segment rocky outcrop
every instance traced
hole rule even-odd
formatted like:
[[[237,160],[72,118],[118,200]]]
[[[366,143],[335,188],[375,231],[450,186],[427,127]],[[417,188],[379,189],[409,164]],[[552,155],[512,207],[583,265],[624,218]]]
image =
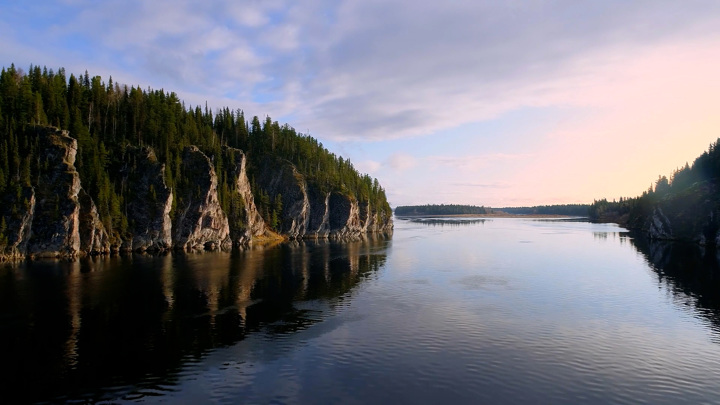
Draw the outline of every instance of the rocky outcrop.
[[[343,238],[355,238],[361,235],[369,233],[392,233],[393,228],[391,216],[384,216],[378,212],[372,210],[369,202],[358,202],[355,198],[338,193],[331,193],[329,200],[328,209],[330,213],[330,237]]]
[[[247,159],[244,153],[240,150],[235,148],[225,147],[224,152],[229,159],[230,165],[230,174],[234,186],[231,191],[230,202],[230,208],[228,214],[230,237],[234,245],[238,246],[250,243],[253,237],[258,237],[264,235],[266,231],[266,226],[264,221],[256,206],[250,183],[247,174]]]
[[[653,239],[664,239],[666,240],[673,239],[672,226],[669,219],[664,214],[660,207],[655,207],[652,212],[652,213],[647,222],[647,235]]]
[[[123,169],[129,192],[128,211],[128,222],[132,238],[127,244],[134,251],[160,251],[170,249],[172,245],[172,226],[170,216],[170,212],[172,208],[173,196],[172,190],[167,186],[164,175],[165,165],[158,162],[153,149],[146,147],[127,147],[126,152],[126,165]]]
[[[703,245],[720,245],[720,203],[717,199],[719,188],[716,184],[708,181],[696,184],[679,194],[668,195],[658,201],[647,216],[642,220],[640,228],[649,238],[659,240],[676,240],[693,242]]]
[[[266,157],[257,185],[273,200],[280,194],[283,206],[280,230],[291,238],[354,238],[366,233],[391,233],[393,228],[391,216],[384,216],[373,210],[368,202],[359,203],[354,197],[338,192],[322,192],[318,187],[308,184],[305,179],[290,162]]]
[[[177,195],[178,199],[176,216],[174,226],[174,236],[173,240],[175,248],[189,250],[229,248],[231,244],[229,226],[227,217],[220,204],[218,197],[218,179],[213,165],[210,159],[195,146],[185,147],[182,159],[182,172],[185,179],[184,184],[178,186]]]
[[[222,149],[223,172],[223,203],[220,202],[218,178],[213,160],[193,145],[185,148],[179,162],[172,168],[176,171],[174,190],[167,184],[165,166],[159,162],[152,148],[127,146],[116,168],[120,197],[112,202],[123,204],[120,226],[111,233],[104,224],[95,201],[82,187],[80,177],[75,167],[78,144],[66,131],[45,127],[31,127],[28,134],[40,146],[37,153],[37,164],[32,167],[31,186],[7,188],[0,202],[0,259],[19,259],[25,257],[73,257],[85,254],[103,254],[120,250],[159,251],[175,248],[187,250],[224,249],[251,243],[253,239],[264,240],[282,238],[355,238],[368,233],[387,233],[392,231],[392,219],[346,193],[323,191],[322,187],[308,182],[291,162],[274,157],[266,157],[259,167],[253,167],[257,189],[253,190],[248,177],[248,159],[241,150],[227,147]]]
[[[363,224],[363,231],[366,233],[374,233],[383,234],[392,233],[393,229],[392,215],[388,213],[385,213],[373,210],[369,202],[362,202],[360,205],[360,217]]]
[[[363,225],[360,219],[360,211],[358,203],[355,199],[334,191],[329,195],[328,204],[330,232],[330,237],[339,238],[349,238],[358,236],[364,232]]]
[[[77,152],[77,141],[69,137],[67,131],[62,131],[52,128],[37,128],[38,143],[43,146],[39,157],[43,168],[38,175],[35,191],[36,202],[33,216],[31,237],[27,249],[27,254],[34,257],[73,257],[80,253],[80,205],[78,199],[78,194],[80,190],[80,179],[74,165]]]
[[[0,260],[18,260],[24,258],[27,252],[27,247],[31,234],[32,223],[36,202],[34,189],[31,187],[21,187],[17,195],[8,194],[3,197],[1,201],[0,214],[3,217],[0,220],[4,225],[0,237],[2,239],[3,251],[0,252]]]
[[[307,191],[307,185],[304,178],[291,163],[285,160],[267,157],[264,161],[257,180],[258,186],[265,191],[273,202],[279,194],[282,202],[282,213],[279,228],[280,232],[291,238],[299,238],[308,233],[308,225],[310,214],[310,203]]]
[[[96,254],[109,253],[111,244],[110,239],[103,224],[100,219],[96,205],[90,196],[81,188],[78,195],[78,199],[80,206],[79,228],[80,238],[80,248],[81,252],[89,254]]]
[[[310,186],[308,192],[310,207],[310,216],[308,224],[308,232],[303,236],[306,238],[328,238],[330,235],[330,216],[329,205],[330,193],[323,193],[316,187]]]

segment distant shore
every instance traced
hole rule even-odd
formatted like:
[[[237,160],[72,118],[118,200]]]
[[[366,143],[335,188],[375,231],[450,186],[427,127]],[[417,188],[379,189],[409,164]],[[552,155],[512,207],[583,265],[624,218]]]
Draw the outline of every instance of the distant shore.
[[[445,215],[396,215],[396,218],[400,219],[405,218],[526,218],[530,219],[557,218],[580,218],[582,217],[564,215],[546,214],[512,214],[504,212],[492,212],[494,213],[478,214],[467,214]]]

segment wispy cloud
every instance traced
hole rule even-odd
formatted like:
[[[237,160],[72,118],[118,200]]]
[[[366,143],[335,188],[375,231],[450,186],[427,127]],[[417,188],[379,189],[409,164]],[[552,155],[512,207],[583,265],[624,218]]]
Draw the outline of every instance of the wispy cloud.
[[[386,165],[395,170],[406,170],[414,168],[418,163],[416,158],[410,155],[402,153],[395,153],[387,159]]]
[[[377,161],[369,160],[364,160],[356,163],[355,164],[356,169],[362,172],[367,173],[374,173],[378,171],[382,167],[382,163]]]
[[[298,4],[284,0],[239,2],[222,0],[204,2],[159,0],[151,2],[114,0],[101,2],[39,2],[38,6],[62,11],[60,18],[47,28],[15,26],[15,40],[29,33],[40,49],[49,32],[68,43],[80,41],[93,50],[88,59],[121,61],[119,69],[129,69],[158,87],[171,86],[182,93],[245,94],[249,91],[271,92],[270,115],[293,113],[298,127],[312,127],[320,136],[338,139],[385,139],[426,134],[466,123],[492,118],[506,111],[525,106],[588,103],[573,92],[581,92],[583,80],[614,61],[631,57],[636,48],[659,43],[671,37],[699,38],[716,33],[720,3],[709,1],[656,1],[579,3],[571,0],[539,3],[462,0],[450,4],[412,1],[349,0],[342,2],[315,0]],[[37,56],[0,52],[4,60],[14,57],[25,63]],[[45,49],[58,61],[65,49]],[[32,16],[15,9],[11,16],[28,19]]]
[[[450,183],[452,186],[478,188],[487,189],[506,189],[512,186],[508,184],[504,183],[485,183],[463,182],[456,182]]]
[[[500,162],[516,162],[528,159],[532,156],[532,154],[520,153],[516,154],[506,153],[483,153],[483,154],[459,156],[430,156],[427,160],[434,165],[447,166],[460,169],[476,169]]]

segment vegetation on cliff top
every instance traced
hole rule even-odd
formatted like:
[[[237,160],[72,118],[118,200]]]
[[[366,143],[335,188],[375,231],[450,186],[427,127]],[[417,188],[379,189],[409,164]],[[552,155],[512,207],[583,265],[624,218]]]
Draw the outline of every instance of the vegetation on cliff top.
[[[67,77],[64,68],[56,70],[31,66],[26,74],[13,65],[0,71],[0,195],[15,196],[14,201],[20,201],[25,187],[30,185],[44,163],[38,156],[39,146],[30,129],[34,125],[47,125],[69,130],[71,136],[78,140],[77,167],[84,188],[96,203],[102,222],[111,235],[121,236],[128,232],[127,207],[129,196],[121,176],[126,146],[151,146],[159,162],[165,164],[165,179],[172,189],[192,187],[192,179],[180,177],[182,152],[187,145],[195,145],[213,161],[218,175],[219,197],[224,210],[230,213],[237,209],[238,202],[233,200],[231,170],[232,154],[222,148],[227,146],[243,150],[248,158],[248,174],[253,179],[263,158],[269,155],[292,162],[306,179],[323,191],[337,191],[355,198],[388,216],[391,214],[385,192],[376,179],[360,174],[349,161],[330,152],[314,138],[297,132],[287,124],[282,125],[268,117],[262,120],[255,116],[247,120],[242,110],[218,109],[214,112],[207,106],[187,106],[172,92],[128,86],[87,74]],[[271,201],[255,186],[256,200],[268,224],[276,224],[278,211],[282,209],[277,201]],[[13,212],[13,207],[5,206],[0,219],[0,232]]]
[[[595,201],[590,207],[589,214],[591,219],[606,222],[616,222],[634,229],[641,229],[655,207],[661,207],[675,211],[684,210],[683,225],[707,220],[699,217],[701,206],[712,210],[713,206],[720,207],[720,196],[716,191],[720,186],[720,138],[715,142],[709,145],[709,149],[701,155],[690,165],[686,163],[684,167],[676,169],[670,178],[661,175],[641,196],[609,201],[605,199]]]

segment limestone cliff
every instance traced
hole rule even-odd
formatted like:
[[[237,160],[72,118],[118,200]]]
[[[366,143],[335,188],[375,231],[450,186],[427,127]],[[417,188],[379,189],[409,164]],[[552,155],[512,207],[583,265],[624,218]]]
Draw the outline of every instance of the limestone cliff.
[[[178,200],[177,210],[173,227],[174,231],[173,241],[175,248],[187,250],[200,249],[213,250],[219,248],[229,248],[231,244],[229,226],[227,217],[220,204],[218,197],[218,179],[213,165],[210,159],[195,146],[185,147],[182,159],[182,173],[186,180],[183,185],[178,185],[177,196]]]
[[[68,132],[49,127],[30,127],[26,135],[30,141],[38,143],[36,174],[32,177],[33,185],[19,188],[16,195],[6,195],[3,200],[7,205],[2,210],[2,216],[7,225],[3,237],[5,244],[4,258],[17,259],[28,257],[74,257],[81,254],[95,254],[110,252],[110,239],[99,217],[96,205],[87,193],[82,189],[79,175],[74,165],[77,152],[77,141],[69,136]]]
[[[5,259],[16,260],[24,258],[27,252],[27,247],[31,234],[32,221],[36,204],[35,191],[32,187],[21,187],[16,195],[8,193],[1,199],[0,213],[5,224],[4,231],[1,236],[5,245],[4,251],[0,253],[0,259]]]
[[[392,214],[380,212],[372,208],[369,202],[362,202],[360,205],[360,219],[363,225],[363,231],[366,233],[392,233],[393,229]]]
[[[280,159],[266,157],[263,162],[257,181],[260,188],[269,195],[270,200],[274,200],[280,194],[282,202],[282,215],[280,220],[279,231],[291,238],[299,238],[308,233],[308,226],[310,210],[310,204],[307,191],[307,185],[304,178],[290,162]]]
[[[321,192],[316,186],[311,186],[308,188],[308,192],[310,207],[310,216],[308,226],[308,232],[303,236],[307,238],[328,238],[330,235],[330,219],[329,202],[330,194]]]
[[[111,244],[110,239],[103,224],[100,219],[97,208],[93,200],[83,189],[79,190],[78,199],[80,206],[79,228],[80,236],[80,248],[82,253],[91,254],[96,254],[109,253]]]
[[[391,233],[393,229],[392,220],[390,216],[384,216],[378,212],[374,211],[368,202],[358,202],[355,198],[336,192],[329,195],[328,209],[330,213],[330,237],[343,238],[355,238],[361,235],[369,233]]]
[[[126,152],[126,165],[123,170],[129,192],[128,211],[128,220],[132,240],[128,243],[134,251],[159,251],[171,248],[172,244],[172,228],[170,214],[172,208],[173,196],[172,190],[167,186],[164,175],[165,165],[158,162],[153,149],[146,147],[127,147]]]
[[[68,136],[68,132],[49,128],[36,128],[36,134],[39,144],[43,146],[39,157],[42,169],[38,175],[37,182],[34,186],[36,202],[33,217],[31,235],[26,252],[31,256],[40,257],[72,257],[80,253],[80,205],[78,199],[80,188],[80,179],[74,165],[77,152],[77,141]]]
[[[368,202],[361,203],[354,197],[338,192],[324,192],[314,185],[310,185],[290,162],[266,157],[258,181],[258,186],[273,200],[280,194],[283,208],[280,223],[280,231],[292,238],[354,238],[367,233],[391,233],[393,228],[391,216],[384,216],[373,210]]]
[[[168,184],[166,166],[159,161],[152,148],[126,146],[114,174],[118,182],[119,203],[127,221],[110,235],[103,222],[96,203],[88,192],[82,188],[81,180],[75,165],[78,143],[66,131],[45,127],[31,127],[29,134],[38,145],[37,160],[30,177],[32,185],[14,186],[0,198],[0,259],[19,259],[25,257],[73,257],[85,254],[104,254],[120,250],[159,251],[174,248],[186,250],[222,249],[249,244],[254,239],[277,233],[292,239],[307,238],[356,238],[368,233],[388,233],[392,231],[392,218],[375,209],[366,201],[359,201],[348,193],[335,191],[324,191],[322,187],[307,180],[290,161],[270,156],[265,157],[258,167],[252,166],[257,189],[253,190],[248,177],[248,158],[241,150],[228,147],[222,149],[222,186],[212,158],[194,146],[186,147],[173,169],[177,174],[173,190]],[[219,189],[221,185],[224,195],[221,203]],[[255,198],[257,192],[262,197],[259,203]]]
[[[361,233],[364,233],[363,225],[360,219],[360,211],[358,203],[355,199],[337,192],[334,192],[329,194],[328,203],[330,234],[331,237],[342,238],[358,237]]]
[[[266,228],[264,221],[256,206],[247,173],[247,158],[241,150],[228,147],[224,147],[224,153],[229,157],[230,165],[230,176],[234,186],[231,190],[229,209],[228,215],[229,219],[230,238],[236,246],[244,245],[251,242],[252,238],[264,235]]]

